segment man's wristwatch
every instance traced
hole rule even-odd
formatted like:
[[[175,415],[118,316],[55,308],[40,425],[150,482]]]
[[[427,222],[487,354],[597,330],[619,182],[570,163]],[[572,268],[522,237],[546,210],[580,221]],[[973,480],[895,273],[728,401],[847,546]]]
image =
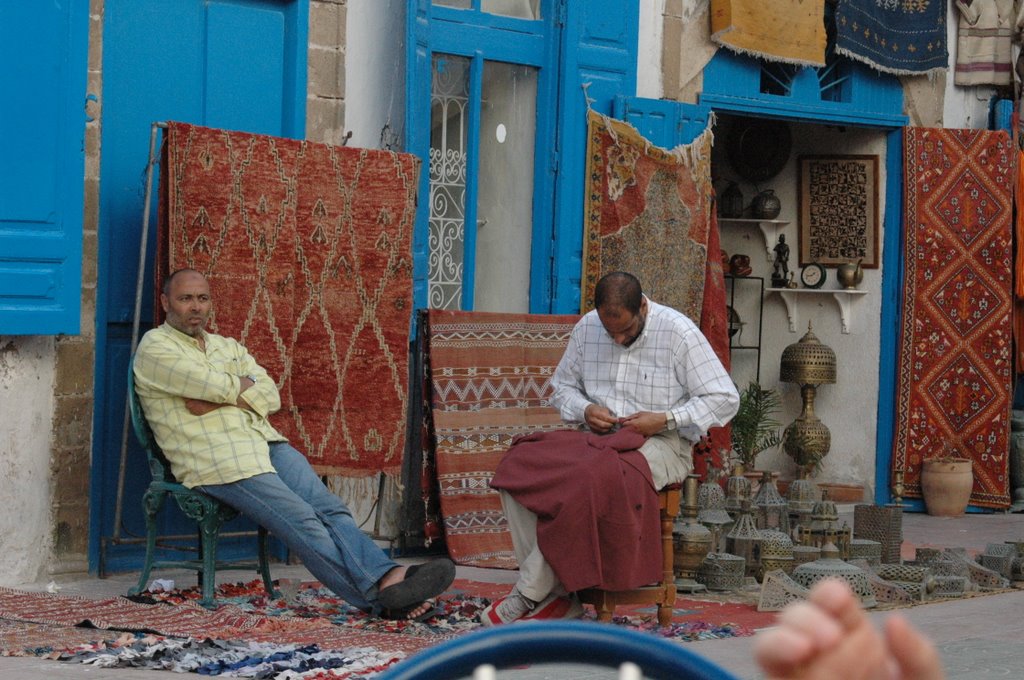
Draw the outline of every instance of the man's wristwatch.
[[[666,430],[672,431],[676,429],[676,424],[674,416],[671,411],[666,411]]]

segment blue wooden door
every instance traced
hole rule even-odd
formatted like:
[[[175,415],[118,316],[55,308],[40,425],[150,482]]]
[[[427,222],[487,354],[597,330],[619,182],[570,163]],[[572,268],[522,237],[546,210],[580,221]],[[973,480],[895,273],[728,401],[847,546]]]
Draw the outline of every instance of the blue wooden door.
[[[91,500],[90,563],[96,569],[102,552],[107,570],[135,569],[141,562],[141,548],[133,543],[109,544],[101,552],[101,540],[113,536],[124,419],[126,372],[130,351],[151,123],[169,120],[297,138],[304,137],[308,0],[107,0],[104,8],[102,122],[95,404]],[[124,486],[121,536],[144,534],[139,501],[149,478],[143,455],[130,435]],[[140,331],[149,329],[153,315],[153,250],[156,222],[156,199],[152,203]],[[177,512],[168,512],[161,533],[171,535],[194,530]],[[228,552],[251,552],[251,541],[224,546]]]
[[[0,2],[0,58],[5,105],[0,108],[0,335],[78,333],[80,316],[84,145],[85,119],[84,112],[87,68],[88,0],[15,1]]]
[[[432,77],[459,69],[468,74],[466,90],[451,97],[469,101],[467,125],[474,126],[481,120],[480,81],[489,61],[522,64],[537,69],[534,182],[529,284],[529,312],[578,312],[582,261],[583,187],[587,105],[611,115],[614,96],[634,93],[639,5],[628,0],[540,0],[520,5],[531,8],[528,19],[514,19],[499,15],[487,0],[408,0],[406,149],[420,156],[432,172],[447,155],[431,149],[431,121]],[[459,185],[456,200],[462,209],[457,218],[465,229],[456,237],[466,239],[458,246],[466,253],[459,279],[463,309],[472,309],[474,278],[474,242],[480,228],[488,228],[488,216],[475,213],[477,192],[486,179],[477,172],[478,151],[471,133],[459,172],[465,175],[465,190]],[[428,285],[428,260],[435,257],[430,242],[436,191],[425,172],[421,178],[421,195],[431,199],[420,201],[414,248],[415,303],[418,307],[437,306]]]

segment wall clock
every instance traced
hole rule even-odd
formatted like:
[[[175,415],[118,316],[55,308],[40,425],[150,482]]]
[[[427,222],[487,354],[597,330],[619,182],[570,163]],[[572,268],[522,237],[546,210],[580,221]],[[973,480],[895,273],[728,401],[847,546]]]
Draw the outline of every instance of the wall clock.
[[[802,283],[806,288],[815,289],[819,288],[824,284],[826,277],[826,269],[820,264],[815,262],[807,265],[802,268],[800,278]]]

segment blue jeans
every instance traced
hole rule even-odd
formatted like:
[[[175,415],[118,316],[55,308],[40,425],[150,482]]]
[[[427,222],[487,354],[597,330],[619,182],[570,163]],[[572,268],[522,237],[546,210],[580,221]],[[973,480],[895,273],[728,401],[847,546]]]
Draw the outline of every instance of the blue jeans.
[[[199,486],[199,490],[227,504],[265,528],[297,555],[313,576],[344,600],[358,608],[371,609],[377,601],[377,583],[389,570],[397,566],[357,525],[350,511],[341,499],[327,489],[303,455],[286,442],[270,442],[270,457],[277,474],[266,473],[228,484]]]

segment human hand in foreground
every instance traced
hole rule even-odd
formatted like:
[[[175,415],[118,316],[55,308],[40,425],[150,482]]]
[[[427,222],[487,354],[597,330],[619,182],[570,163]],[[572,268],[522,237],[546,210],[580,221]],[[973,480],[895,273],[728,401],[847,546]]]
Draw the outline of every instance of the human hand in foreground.
[[[755,657],[768,679],[776,680],[942,680],[944,675],[938,653],[933,645],[900,615],[894,615],[886,621],[883,633],[874,626],[863,611],[859,601],[845,582],[827,578],[813,586],[807,601],[790,604],[781,613],[778,626],[759,635],[755,642]]]
[[[651,436],[665,429],[667,420],[667,415],[663,412],[640,412],[621,418],[619,421],[623,427],[630,427],[645,436]]]
[[[595,404],[591,404],[586,407],[584,415],[586,423],[591,430],[596,433],[601,434],[609,432],[619,421],[616,415],[606,407]]]

